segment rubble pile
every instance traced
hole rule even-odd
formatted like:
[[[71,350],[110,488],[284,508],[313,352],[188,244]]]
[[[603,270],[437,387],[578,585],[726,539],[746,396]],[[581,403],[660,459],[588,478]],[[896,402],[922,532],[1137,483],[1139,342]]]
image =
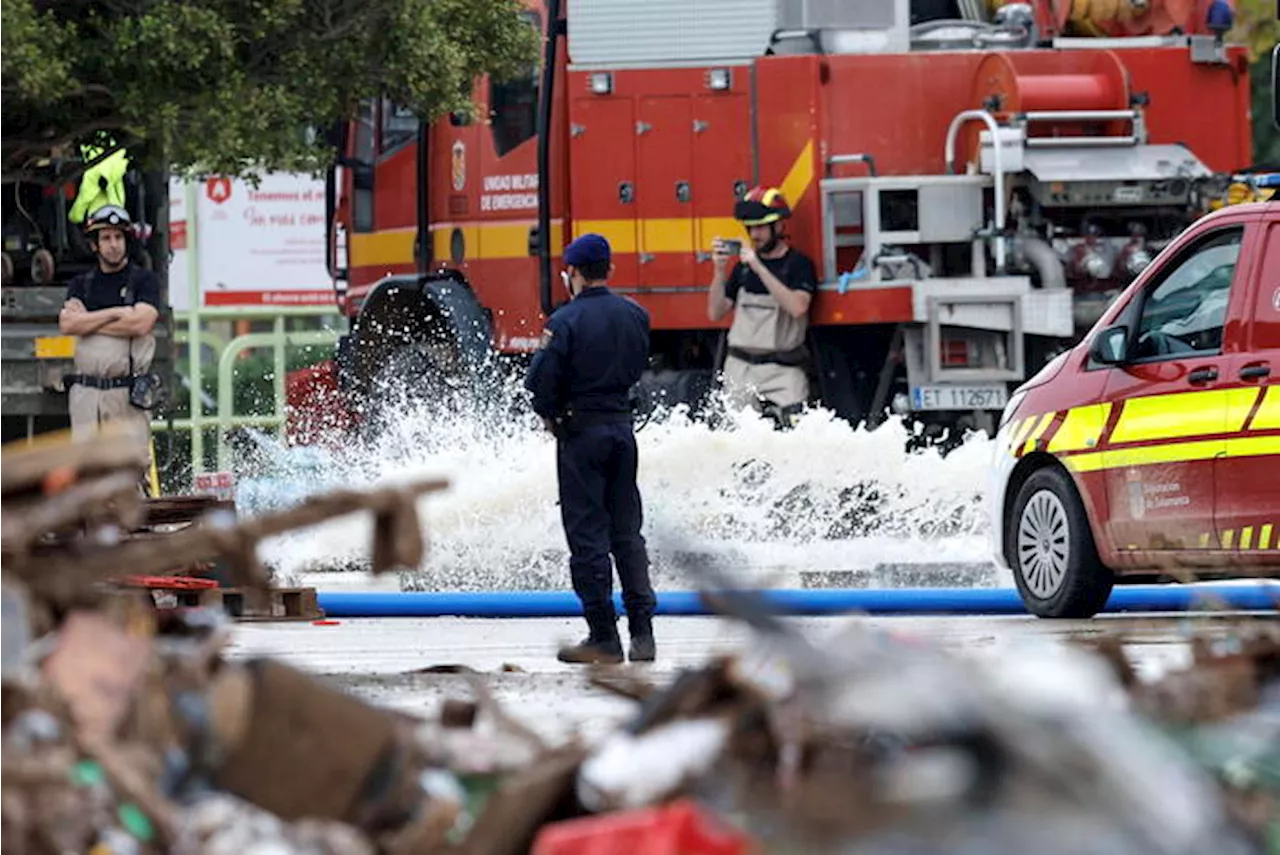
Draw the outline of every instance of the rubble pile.
[[[431,720],[379,709],[274,659],[231,662],[222,655],[233,629],[221,609],[159,609],[116,593],[110,579],[123,573],[161,573],[199,561],[225,561],[239,586],[268,588],[255,548],[261,538],[356,511],[374,514],[373,561],[381,571],[418,563],[427,547],[413,499],[444,484],[427,480],[364,493],[337,491],[246,521],[213,507],[197,524],[132,538],[145,514],[134,483],[146,447],[118,432],[87,446],[65,443],[5,450],[3,461],[3,749],[0,753],[1,846],[15,852],[176,853],[656,853],[837,852],[855,855],[1066,853],[1181,855],[1280,851],[1280,630],[1275,622],[1239,620],[1212,642],[1192,634],[1193,662],[1152,682],[1138,679],[1122,637],[981,656],[951,656],[931,643],[854,624],[818,645],[718,579],[705,596],[724,614],[752,625],[754,644],[655,685],[627,667],[591,671],[595,685],[637,701],[629,723],[595,743],[549,744],[494,702],[483,675],[469,674],[472,698],[448,700]]]

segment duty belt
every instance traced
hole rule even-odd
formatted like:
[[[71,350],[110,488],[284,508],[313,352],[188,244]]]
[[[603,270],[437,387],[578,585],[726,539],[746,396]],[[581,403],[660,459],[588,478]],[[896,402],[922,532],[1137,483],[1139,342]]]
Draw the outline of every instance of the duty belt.
[[[600,425],[624,423],[633,421],[633,414],[629,411],[624,412],[614,411],[575,411],[571,409],[561,418],[562,423],[570,429],[578,429]]]
[[[727,351],[730,356],[753,365],[768,364],[776,364],[784,366],[797,367],[803,366],[808,360],[809,356],[807,348],[803,346],[787,351],[781,351],[761,353],[754,353],[735,347],[730,346]]]
[[[68,388],[75,384],[83,385],[100,390],[108,390],[131,387],[133,381],[133,376],[117,377],[106,377],[83,374],[68,374],[63,377],[64,385]]]

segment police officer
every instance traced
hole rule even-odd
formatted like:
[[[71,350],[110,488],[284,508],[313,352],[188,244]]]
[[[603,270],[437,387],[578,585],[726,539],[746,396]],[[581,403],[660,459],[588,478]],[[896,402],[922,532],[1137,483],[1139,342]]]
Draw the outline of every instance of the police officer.
[[[612,292],[606,284],[613,270],[610,246],[600,234],[586,234],[573,241],[563,254],[566,270],[562,275],[572,299],[548,318],[539,351],[534,356],[524,384],[533,395],[533,408],[557,437],[557,467],[562,521],[570,551],[571,578],[589,628],[589,636],[579,644],[560,649],[560,661],[618,663],[623,659],[612,596],[611,554],[616,564],[629,624],[631,661],[652,661],[656,655],[651,620],[656,601],[650,582],[647,549],[642,533],[642,505],[637,483],[638,456],[632,421],[631,389],[639,380],[648,360],[650,325],[648,313],[633,301]]]
[[[811,301],[818,283],[813,261],[789,245],[781,225],[792,215],[786,200],[777,188],[754,187],[735,206],[735,217],[745,225],[751,246],[743,245],[730,272],[731,251],[723,240],[716,238],[713,257],[714,272],[708,295],[708,318],[716,323],[733,310],[724,373],[730,402],[739,407],[750,404],[758,411],[770,412],[784,426],[789,425],[810,396],[806,368],[809,356],[805,345]]]
[[[92,212],[87,218],[86,230],[97,261],[96,267],[69,282],[67,297],[58,319],[62,334],[75,336],[74,373],[64,378],[68,391],[72,434],[78,438],[93,434],[104,421],[121,420],[135,423],[149,439],[150,417],[138,404],[145,404],[146,390],[135,389],[135,378],[149,374],[156,345],[153,330],[159,316],[160,292],[156,275],[128,260],[129,234],[133,225],[128,213],[117,205],[107,205]]]

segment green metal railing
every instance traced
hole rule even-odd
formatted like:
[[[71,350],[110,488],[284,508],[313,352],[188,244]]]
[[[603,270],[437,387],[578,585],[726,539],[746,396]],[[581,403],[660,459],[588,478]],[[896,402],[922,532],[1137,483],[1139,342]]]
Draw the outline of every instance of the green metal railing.
[[[280,429],[285,421],[286,399],[287,348],[336,344],[339,333],[334,330],[287,331],[286,318],[342,317],[336,306],[282,306],[202,307],[199,281],[198,222],[195,186],[188,183],[186,191],[188,297],[190,310],[174,314],[174,343],[187,345],[190,414],[188,418],[152,422],[153,431],[189,431],[191,439],[191,465],[193,474],[204,471],[204,431],[211,427],[216,429],[217,465],[221,471],[229,468],[231,454],[225,437],[232,428],[248,426]],[[247,351],[269,347],[273,353],[273,405],[270,413],[263,415],[238,415],[234,413],[234,376],[237,359]],[[224,321],[266,320],[274,322],[270,332],[253,332],[227,340],[202,327],[206,321]],[[204,355],[206,348],[217,354],[216,414],[206,413],[203,399]]]

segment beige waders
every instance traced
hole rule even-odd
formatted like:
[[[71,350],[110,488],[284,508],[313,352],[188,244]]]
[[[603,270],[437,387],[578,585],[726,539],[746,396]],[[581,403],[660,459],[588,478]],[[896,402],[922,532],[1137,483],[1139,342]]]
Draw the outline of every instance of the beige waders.
[[[772,295],[751,293],[744,290],[738,293],[733,320],[728,333],[728,352],[724,367],[725,383],[730,403],[738,408],[749,404],[760,412],[765,401],[783,409],[804,404],[809,394],[809,383],[805,368],[804,347],[808,324],[807,316],[796,318],[785,312]],[[796,361],[801,364],[779,364]]]
[[[99,333],[78,337],[74,357],[75,373],[94,378],[125,378],[150,371],[156,345],[154,336],[150,334],[131,338],[116,337]],[[131,405],[129,385],[103,389],[77,382],[68,388],[68,404],[73,438],[77,440],[88,438],[97,432],[101,424],[110,421],[127,421],[133,423],[145,436],[150,448],[150,412]],[[138,474],[145,479],[144,471]],[[132,351],[132,373],[130,362]]]

